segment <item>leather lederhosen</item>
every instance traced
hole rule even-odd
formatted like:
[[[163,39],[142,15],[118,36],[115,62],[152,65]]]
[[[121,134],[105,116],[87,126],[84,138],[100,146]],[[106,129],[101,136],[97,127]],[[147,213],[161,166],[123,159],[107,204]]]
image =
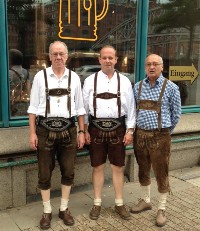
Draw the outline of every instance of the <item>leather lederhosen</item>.
[[[142,80],[139,85],[138,96],[137,115],[140,109],[145,110],[151,110],[157,112],[158,116],[158,128],[150,130],[146,130],[141,128],[136,128],[136,131],[134,141],[134,152],[137,162],[139,166],[139,181],[141,185],[146,186],[151,184],[151,179],[150,172],[151,166],[152,166],[156,179],[158,187],[158,192],[163,193],[170,192],[170,189],[168,175],[169,168],[170,148],[171,139],[170,135],[169,128],[162,128],[161,117],[161,108],[162,104],[161,102],[167,82],[169,80],[165,79],[161,89],[159,97],[157,101],[149,100],[140,100],[140,96],[142,87]]]

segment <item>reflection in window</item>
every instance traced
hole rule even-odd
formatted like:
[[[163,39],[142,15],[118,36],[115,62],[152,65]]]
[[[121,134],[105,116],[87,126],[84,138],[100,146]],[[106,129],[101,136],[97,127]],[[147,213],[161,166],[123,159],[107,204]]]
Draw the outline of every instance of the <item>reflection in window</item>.
[[[88,26],[88,22],[87,21],[83,21],[82,24],[82,26]]]
[[[10,94],[11,114],[12,116],[16,116],[27,115],[26,111],[28,106],[29,100],[30,90],[30,86],[29,71],[22,67],[23,61],[23,56],[22,52],[16,49],[10,49],[9,54],[9,68],[10,88]]]
[[[10,91],[13,92],[14,83],[24,93],[26,78],[31,83],[36,73],[50,64],[48,54],[49,44],[53,41],[61,39],[58,37],[59,27],[59,7],[60,1],[44,0],[29,0],[25,1],[7,0],[8,30],[8,36],[9,50],[13,49],[17,49],[23,54],[22,67],[27,70],[29,77],[20,79],[10,82]],[[98,58],[99,49],[106,44],[110,44],[116,48],[118,57],[118,62],[115,68],[129,76],[134,76],[135,49],[136,27],[137,0],[119,0],[117,1],[109,1],[109,7],[106,16],[101,20],[97,22],[97,32],[98,38],[96,41],[68,40],[62,40],[68,45],[69,55],[67,66],[73,70],[84,65],[99,65]],[[85,18],[81,20],[83,28],[79,28],[74,25],[70,27],[67,22],[68,16],[67,4],[63,4],[63,26],[63,30],[66,34],[78,37],[85,35],[89,36],[94,33],[93,28],[94,24],[91,26],[86,25],[88,21],[88,12],[81,8],[81,15]],[[71,0],[71,23],[77,22],[77,1]],[[22,102],[26,106],[19,105],[16,113],[11,113],[12,116],[21,116],[26,115],[26,111],[28,103],[28,97],[26,97],[26,103]],[[95,9],[94,5],[91,9],[91,16],[101,14],[104,1],[90,1],[98,3]],[[11,108],[12,102],[16,103],[20,98],[15,96],[13,99],[10,94]],[[22,81],[22,85],[16,82]],[[97,12],[93,11],[97,8]],[[10,80],[12,79],[10,73]],[[19,96],[23,93],[21,92]]]
[[[149,14],[148,49],[148,53],[156,53],[164,58],[164,76],[170,79],[173,77],[173,81],[179,86],[182,102],[182,106],[189,105],[200,105],[200,93],[199,89],[200,85],[200,78],[196,76],[200,73],[200,18],[199,16],[200,12],[197,6],[197,0],[185,1],[172,0],[170,1],[155,1],[150,1]],[[177,74],[175,78],[169,70],[171,66],[181,67],[182,71],[172,72]]]
[[[65,29],[64,32],[68,35],[70,35],[71,31],[70,29]]]
[[[84,35],[88,35],[89,34],[88,30],[82,30],[82,34]]]

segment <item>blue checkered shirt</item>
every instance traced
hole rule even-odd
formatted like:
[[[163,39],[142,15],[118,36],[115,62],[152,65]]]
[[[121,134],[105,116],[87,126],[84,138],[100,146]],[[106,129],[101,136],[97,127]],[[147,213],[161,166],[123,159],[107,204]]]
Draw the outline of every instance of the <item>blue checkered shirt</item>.
[[[181,105],[180,92],[178,86],[171,81],[169,80],[168,79],[167,84],[162,98],[161,105],[161,122],[162,128],[169,128],[171,133],[172,133],[179,120],[181,113]],[[165,78],[161,75],[156,81],[155,85],[153,86],[152,87],[148,78],[145,78],[143,81],[140,97],[140,100],[151,100],[158,101],[162,87]],[[156,111],[148,110],[143,110],[141,108],[138,112],[137,117],[137,127],[147,130],[157,129],[158,127],[158,114]],[[134,89],[134,95],[136,100],[136,104],[138,101],[138,97],[139,83],[141,82],[139,82],[135,84]]]

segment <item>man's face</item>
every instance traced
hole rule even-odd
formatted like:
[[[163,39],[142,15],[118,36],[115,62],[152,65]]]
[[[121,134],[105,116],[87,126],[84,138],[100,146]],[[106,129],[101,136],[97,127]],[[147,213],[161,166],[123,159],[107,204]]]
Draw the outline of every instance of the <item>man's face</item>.
[[[161,57],[157,55],[153,54],[151,55],[150,55],[146,58],[145,67],[146,74],[150,81],[155,81],[160,75],[163,70],[163,65]]]
[[[51,48],[50,53],[49,55],[50,59],[53,69],[61,69],[65,67],[65,64],[67,60],[68,56],[67,51],[65,47],[62,43],[56,42],[58,43],[54,43]]]
[[[117,59],[114,48],[106,47],[102,49],[100,53],[99,62],[101,64],[101,68],[104,73],[114,72],[112,71],[114,71],[114,67],[117,62]]]

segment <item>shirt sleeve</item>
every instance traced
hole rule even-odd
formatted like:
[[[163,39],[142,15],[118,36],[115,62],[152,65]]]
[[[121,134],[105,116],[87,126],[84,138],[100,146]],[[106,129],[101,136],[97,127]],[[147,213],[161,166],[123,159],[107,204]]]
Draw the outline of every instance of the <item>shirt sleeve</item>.
[[[79,78],[78,76],[77,80],[75,96],[75,104],[77,116],[84,115],[85,115],[85,110],[83,100],[82,92],[81,87],[81,83]]]
[[[135,99],[134,97],[132,85],[130,84],[128,87],[127,104],[127,117],[126,124],[127,128],[135,128],[136,124],[136,108]]]
[[[89,89],[89,85],[88,78],[86,78],[84,82],[83,89],[82,93],[83,92],[84,107],[86,112],[84,119],[85,120],[85,124],[88,124],[89,122],[89,118],[88,120],[89,114],[89,91],[90,93]]]
[[[41,86],[40,87],[39,79],[41,78],[40,73],[39,71],[35,76],[33,82],[31,90],[30,99],[30,104],[27,112],[32,114],[36,114],[37,112],[40,100],[40,92],[39,90]]]
[[[172,126],[170,128],[170,133],[172,134],[180,118],[181,114],[181,103],[180,92],[177,86],[174,86],[174,88],[171,95],[170,102],[171,119]]]

